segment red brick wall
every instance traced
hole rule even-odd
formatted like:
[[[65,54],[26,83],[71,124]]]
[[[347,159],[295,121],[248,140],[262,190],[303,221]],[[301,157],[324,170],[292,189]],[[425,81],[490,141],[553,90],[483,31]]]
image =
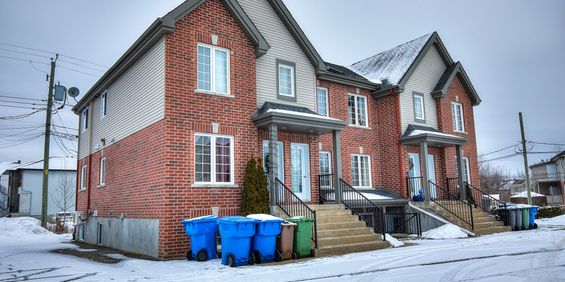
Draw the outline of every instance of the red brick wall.
[[[378,120],[379,117],[375,99],[372,98],[368,90],[360,89],[358,94],[356,88],[323,80],[319,80],[319,86],[328,88],[329,102],[329,111],[330,117],[339,119],[349,124],[348,103],[348,94],[357,94],[367,97],[368,119],[369,128],[360,128],[348,126],[341,132],[342,174],[342,178],[347,182],[351,184],[351,154],[361,154],[360,147],[364,147],[362,154],[370,156],[371,161],[372,187],[383,187],[382,173],[385,168],[381,166],[381,153],[380,140],[378,134],[379,125]],[[332,134],[327,134],[320,137],[323,151],[333,152]],[[332,166],[334,160],[332,154]]]
[[[164,141],[166,149],[165,156],[164,186],[162,207],[164,215],[160,223],[159,257],[170,258],[183,256],[186,250],[184,230],[179,222],[184,218],[190,217],[191,209],[198,209],[215,207],[226,208],[237,208],[247,159],[259,156],[257,131],[250,118],[256,110],[256,93],[255,54],[254,47],[220,0],[211,0],[205,2],[183,19],[177,22],[175,32],[166,37],[165,62],[165,136]],[[234,170],[236,187],[193,188],[194,178],[194,134],[198,132],[211,133],[213,123],[219,123],[219,134],[232,135],[234,139]],[[197,42],[211,44],[211,34],[218,35],[218,46],[230,49],[231,98],[199,93],[195,92],[197,85]]]
[[[85,190],[79,190],[77,197],[77,210],[87,212],[88,193],[90,193],[90,211],[98,211],[98,217],[116,217],[123,213],[128,218],[159,218],[161,214],[162,190],[164,182],[163,174],[164,154],[164,146],[162,140],[164,122],[160,121],[105,148],[92,154],[90,166],[87,157],[79,161],[77,182],[80,188],[81,172],[81,166],[86,163],[90,186]],[[102,156],[106,157],[106,182],[105,186],[100,186],[99,174],[100,160]]]
[[[471,183],[479,188],[478,160],[475,128],[473,106],[470,98],[458,77],[456,77],[448,89],[447,95],[440,99],[436,100],[438,119],[438,126],[440,131],[451,134],[464,137],[468,140],[468,143],[462,146],[463,152],[463,156],[469,158]],[[457,173],[456,154],[455,147],[450,147],[445,149],[444,159],[445,173],[444,177],[456,177]],[[451,104],[453,102],[458,102],[463,105],[464,125],[465,133],[453,132],[453,126]]]

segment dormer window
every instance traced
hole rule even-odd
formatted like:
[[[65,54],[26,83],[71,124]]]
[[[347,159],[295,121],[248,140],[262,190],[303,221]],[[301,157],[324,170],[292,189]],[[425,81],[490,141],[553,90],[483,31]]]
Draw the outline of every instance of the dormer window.
[[[413,97],[414,111],[414,117],[416,121],[425,121],[424,101],[424,97],[423,95],[418,93],[414,93]]]
[[[277,64],[277,74],[278,72],[277,87],[278,95],[279,99],[287,100],[296,101],[296,97],[295,74],[295,64],[286,62],[278,61]]]

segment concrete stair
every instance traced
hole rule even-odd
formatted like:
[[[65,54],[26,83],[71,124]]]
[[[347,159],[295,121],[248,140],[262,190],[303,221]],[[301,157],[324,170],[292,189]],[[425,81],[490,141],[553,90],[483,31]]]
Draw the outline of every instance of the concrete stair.
[[[443,217],[447,220],[454,224],[471,231],[477,235],[484,235],[496,233],[512,231],[510,226],[504,226],[503,222],[498,220],[493,216],[485,212],[479,208],[472,207],[474,230],[470,230],[470,226],[466,223],[457,217],[446,210],[434,204],[434,210]],[[451,207],[459,205],[461,209],[468,209],[468,206],[462,203],[450,203]]]
[[[321,256],[340,255],[349,253],[369,251],[391,247],[389,243],[381,239],[381,235],[375,234],[372,228],[366,226],[365,222],[359,220],[356,215],[352,215],[350,211],[346,210],[344,206],[336,204],[325,204],[323,205],[309,205],[312,209],[316,210],[316,214],[318,222],[317,226],[318,234],[318,248],[316,251],[316,256]]]

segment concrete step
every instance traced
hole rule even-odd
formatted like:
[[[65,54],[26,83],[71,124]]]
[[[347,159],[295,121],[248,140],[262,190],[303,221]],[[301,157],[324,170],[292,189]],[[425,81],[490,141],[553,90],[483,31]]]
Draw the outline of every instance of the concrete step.
[[[322,238],[318,237],[318,245],[319,247],[339,245],[355,243],[371,242],[380,240],[381,236],[377,234],[373,233],[374,234],[351,235],[345,235],[337,237],[328,237]]]
[[[486,228],[502,226],[504,226],[502,221],[495,221],[493,222],[486,222],[474,223],[474,225],[475,229]]]
[[[388,241],[376,240],[378,241],[358,243],[344,244],[323,247],[319,247],[316,251],[316,256],[324,256],[339,255],[357,252],[362,252],[375,250],[379,249],[390,248],[390,243],[389,245]]]
[[[346,214],[346,215],[329,216],[323,215],[325,216],[318,216],[317,214],[317,220],[318,224],[329,223],[338,222],[357,221],[359,220],[358,216],[350,214]]]
[[[479,235],[484,235],[498,233],[504,232],[508,232],[512,231],[511,227],[509,226],[495,226],[497,227],[481,228],[478,229],[476,227],[475,230],[473,232]]]
[[[373,228],[369,227],[358,227],[354,228],[333,229],[329,230],[318,230],[318,238],[338,237],[339,236],[357,235],[370,234],[374,234]]]
[[[358,220],[356,221],[337,222],[327,223],[318,223],[317,225],[317,229],[318,231],[331,230],[339,229],[352,228],[366,227],[366,223]]]
[[[312,209],[317,211],[330,210],[344,210],[344,206],[340,204],[324,204],[320,205],[318,204],[313,204],[311,205],[307,205]]]
[[[335,210],[331,209],[333,210],[317,210],[316,213],[317,217],[332,216],[346,215],[350,215],[352,214],[350,210],[340,209],[342,210]]]

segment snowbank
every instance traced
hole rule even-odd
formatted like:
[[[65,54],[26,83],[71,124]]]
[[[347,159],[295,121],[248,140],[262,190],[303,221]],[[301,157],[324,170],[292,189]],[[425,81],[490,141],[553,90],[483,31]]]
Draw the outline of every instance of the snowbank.
[[[446,224],[444,225],[439,227],[422,233],[422,237],[424,238],[433,239],[448,239],[463,238],[467,238],[468,236],[466,233],[461,230],[462,229],[457,226],[452,224]]]
[[[404,245],[404,243],[395,238],[389,234],[385,234],[385,239],[390,243],[392,247],[400,247]]]
[[[536,222],[540,227],[547,226],[545,227],[552,226],[565,226],[565,215],[561,215],[556,217],[550,218],[545,218],[536,220]]]
[[[35,218],[27,217],[23,217],[9,218],[3,217],[5,218],[0,218],[0,238],[11,240],[16,239],[19,241],[23,241],[43,239],[50,238],[58,238],[59,236],[47,230],[40,226],[41,222]]]

